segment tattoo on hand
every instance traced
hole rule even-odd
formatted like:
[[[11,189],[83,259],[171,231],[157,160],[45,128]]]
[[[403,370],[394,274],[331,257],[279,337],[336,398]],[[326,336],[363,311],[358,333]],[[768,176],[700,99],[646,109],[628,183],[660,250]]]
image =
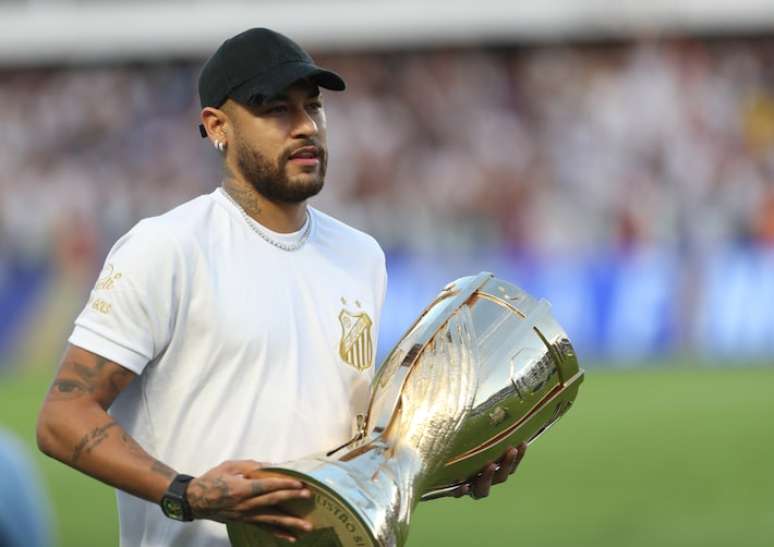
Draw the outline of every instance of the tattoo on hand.
[[[197,516],[209,516],[217,514],[220,510],[230,507],[235,503],[236,499],[231,493],[228,485],[220,476],[210,480],[200,480],[190,485],[187,493],[188,501]]]
[[[101,444],[108,436],[108,430],[113,427],[120,425],[116,422],[112,421],[98,428],[96,428],[86,435],[79,441],[74,450],[71,459],[72,463],[76,464],[84,452],[88,453]]]

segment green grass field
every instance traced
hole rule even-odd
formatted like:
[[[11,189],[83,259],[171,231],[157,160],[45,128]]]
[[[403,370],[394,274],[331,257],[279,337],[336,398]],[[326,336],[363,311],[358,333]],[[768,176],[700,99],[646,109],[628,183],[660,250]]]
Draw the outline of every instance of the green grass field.
[[[569,414],[530,449],[517,474],[485,500],[442,500],[421,504],[414,516],[409,547],[441,546],[598,547],[771,547],[774,539],[774,368],[716,369],[684,367],[666,369],[662,367],[639,371],[613,372],[594,370],[588,373],[577,402]],[[64,547],[117,546],[117,523],[112,490],[38,454],[37,462],[45,479],[55,513],[59,544]],[[0,424],[22,436],[33,447],[35,415],[48,380],[38,374],[0,378]]]

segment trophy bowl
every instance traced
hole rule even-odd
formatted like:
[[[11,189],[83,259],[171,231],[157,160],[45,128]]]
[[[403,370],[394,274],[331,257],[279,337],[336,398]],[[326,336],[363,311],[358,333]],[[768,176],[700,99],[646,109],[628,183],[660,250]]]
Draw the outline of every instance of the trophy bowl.
[[[298,538],[296,545],[359,547],[401,547],[407,539],[411,515],[419,500],[437,498],[459,487],[512,446],[535,441],[571,407],[583,378],[573,347],[563,329],[553,317],[547,301],[535,299],[522,290],[485,272],[450,282],[416,320],[384,360],[373,382],[368,412],[356,421],[352,440],[328,452],[265,468],[301,480],[314,492],[312,498],[284,503],[280,509],[311,521],[315,530]],[[233,547],[252,547],[285,544],[257,525],[228,523],[228,534]]]

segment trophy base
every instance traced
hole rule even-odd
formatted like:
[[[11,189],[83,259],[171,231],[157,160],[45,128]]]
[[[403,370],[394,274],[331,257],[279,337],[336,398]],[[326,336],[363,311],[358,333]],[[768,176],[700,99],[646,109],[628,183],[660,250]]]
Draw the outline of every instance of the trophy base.
[[[281,504],[278,508],[284,512],[310,521],[315,529],[311,532],[298,534],[296,542],[290,542],[276,537],[269,531],[258,525],[233,522],[226,525],[232,547],[268,547],[284,545],[315,547],[380,547],[380,543],[374,538],[361,518],[351,506],[334,492],[308,475],[283,468],[277,470],[284,474],[302,480],[312,492],[312,498],[305,500],[296,500]]]

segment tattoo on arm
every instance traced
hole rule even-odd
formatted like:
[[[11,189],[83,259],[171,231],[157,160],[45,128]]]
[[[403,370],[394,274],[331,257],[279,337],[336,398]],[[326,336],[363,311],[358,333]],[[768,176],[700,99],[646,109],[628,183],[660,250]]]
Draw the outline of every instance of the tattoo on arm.
[[[127,447],[130,453],[137,457],[151,462],[150,471],[170,480],[174,479],[177,474],[174,470],[166,465],[150,456],[141,446],[141,445],[124,431],[121,432],[121,442]]]
[[[118,366],[105,378],[103,370],[110,361],[96,355],[95,363],[87,364],[73,360],[65,361],[62,366],[60,372],[54,381],[47,395],[47,400],[52,401],[76,399],[88,395],[106,397],[112,401],[121,391],[133,374],[131,371]]]
[[[121,429],[120,440],[133,456],[143,459],[151,463],[150,467],[150,471],[172,481],[177,474],[173,469],[152,457],[128,434]],[[115,426],[119,426],[118,422],[112,421],[102,426],[96,428],[83,437],[78,443],[75,448],[72,455],[71,460],[73,464],[77,463],[84,453],[89,453],[104,441],[109,435],[108,430]]]
[[[170,480],[171,481],[178,475],[173,469],[159,461],[155,460],[151,467],[151,472],[161,476]]]
[[[139,456],[144,458],[148,456],[146,452],[142,448],[135,440],[124,431],[121,431],[121,440],[122,442],[134,456]]]
[[[105,358],[77,347],[69,347],[46,397],[46,402],[65,401],[71,400],[78,405],[82,399],[85,404],[97,403],[103,410],[107,410],[114,400],[135,376],[133,372]],[[171,468],[153,458],[113,419],[101,426],[93,429],[81,437],[74,446],[68,442],[64,449],[68,451],[72,448],[69,458],[71,465],[77,467],[84,455],[93,451],[112,435],[111,446],[118,448],[123,445],[123,455],[133,459],[136,466],[171,481],[177,473]],[[110,431],[114,426],[118,426],[115,432]],[[67,412],[80,412],[80,410],[73,410]]]
[[[116,422],[112,421],[93,430],[86,435],[79,441],[74,450],[72,455],[71,460],[74,465],[77,464],[84,452],[89,453],[103,442],[109,436],[108,431],[110,428],[120,425]]]
[[[109,384],[112,391],[117,395],[118,395],[126,384],[125,380],[133,374],[128,370],[122,368],[111,373],[109,377]]]
[[[107,362],[107,360],[99,356],[96,362],[93,366],[86,365],[76,362],[71,362],[72,368],[79,377],[85,382],[93,384],[100,372]]]
[[[86,394],[93,393],[94,389],[90,386],[81,381],[68,379],[56,379],[53,383],[49,391],[47,398],[50,400],[62,400],[79,398]]]

